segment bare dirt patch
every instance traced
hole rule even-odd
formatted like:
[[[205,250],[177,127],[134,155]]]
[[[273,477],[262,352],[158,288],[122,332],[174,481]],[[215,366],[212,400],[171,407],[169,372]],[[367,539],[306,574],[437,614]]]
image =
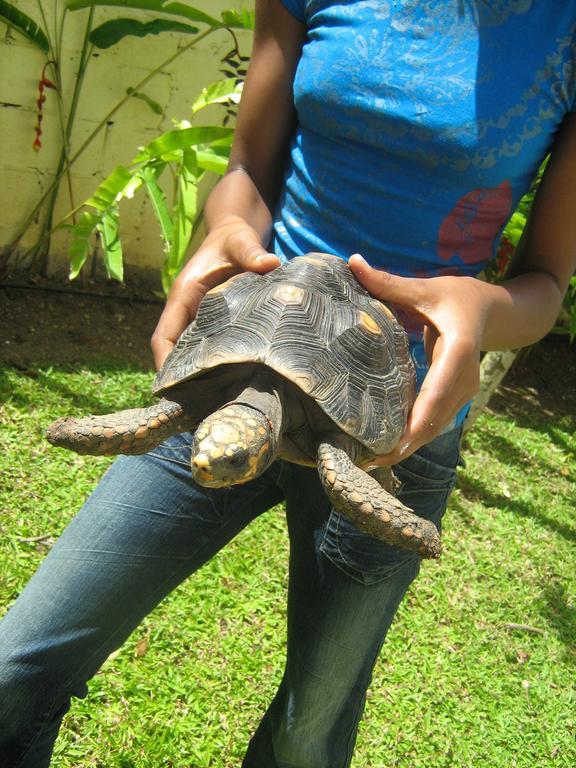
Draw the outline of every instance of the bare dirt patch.
[[[149,341],[164,306],[152,294],[112,285],[67,290],[59,283],[0,287],[0,363],[23,370],[49,366],[73,367],[106,362],[124,363],[146,370],[153,370]],[[523,354],[489,404],[492,410],[506,413],[521,422],[527,410],[551,418],[576,414],[576,343],[570,345],[565,337],[550,337]]]

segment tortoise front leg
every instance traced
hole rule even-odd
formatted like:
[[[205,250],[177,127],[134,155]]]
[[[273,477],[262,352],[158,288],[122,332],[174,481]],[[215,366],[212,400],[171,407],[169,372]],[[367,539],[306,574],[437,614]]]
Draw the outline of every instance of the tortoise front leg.
[[[381,486],[379,482],[354,464],[344,450],[325,441],[318,446],[318,472],[326,493],[336,510],[345,515],[360,529],[389,544],[418,552],[423,558],[438,558],[441,552],[441,544],[438,530],[432,522],[418,516]]]
[[[191,430],[195,426],[178,403],[163,399],[151,407],[126,410],[105,415],[80,418],[65,418],[57,420],[47,428],[46,437],[52,445],[69,449],[81,454],[100,455],[128,454],[132,455],[145,453],[155,447],[174,434]]]

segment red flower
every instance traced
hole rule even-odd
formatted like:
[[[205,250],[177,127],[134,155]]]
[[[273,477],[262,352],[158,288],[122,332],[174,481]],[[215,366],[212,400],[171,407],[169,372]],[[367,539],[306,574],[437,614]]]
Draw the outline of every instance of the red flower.
[[[46,101],[46,97],[44,93],[46,88],[57,90],[56,85],[46,77],[45,72],[47,67],[51,65],[55,65],[55,61],[49,61],[44,65],[38,87],[38,97],[36,102],[37,110],[37,120],[34,128],[35,132],[35,139],[32,146],[35,151],[39,151],[42,147],[42,143],[40,138],[42,134],[41,126],[43,118],[43,106]]]

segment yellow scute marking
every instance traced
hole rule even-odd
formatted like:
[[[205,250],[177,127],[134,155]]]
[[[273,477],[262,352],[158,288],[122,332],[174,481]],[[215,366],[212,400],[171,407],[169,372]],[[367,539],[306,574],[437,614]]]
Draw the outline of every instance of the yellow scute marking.
[[[382,334],[380,328],[377,323],[370,315],[363,311],[359,312],[359,318],[360,326],[365,330],[373,334],[378,335]]]
[[[285,304],[298,304],[302,303],[306,292],[300,287],[291,285],[282,285],[275,291],[275,298]]]

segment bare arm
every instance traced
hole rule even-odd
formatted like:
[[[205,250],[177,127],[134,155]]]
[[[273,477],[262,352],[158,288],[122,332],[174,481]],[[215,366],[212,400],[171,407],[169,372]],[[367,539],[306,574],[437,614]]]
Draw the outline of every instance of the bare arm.
[[[272,213],[277,198],[295,118],[292,97],[292,83],[305,35],[304,27],[289,14],[278,0],[256,0],[256,24],[252,54],[241,101],[228,173],[213,190],[207,203],[205,213],[208,235],[175,282],[168,297],[166,306],[152,338],[152,348],[157,367],[161,366],[182,331],[195,316],[201,298],[212,287],[240,271],[249,270],[265,272],[278,266],[279,259],[265,250],[271,235]]]
[[[537,342],[549,331],[558,315],[570,278],[576,267],[576,115],[566,117],[556,141],[530,216],[524,236],[515,256],[509,278],[502,285],[493,285],[469,277],[442,277],[426,279],[399,278],[371,268],[358,256],[351,257],[350,265],[357,277],[372,294],[383,300],[395,303],[420,316],[426,325],[425,340],[430,367],[411,414],[406,432],[396,450],[381,459],[382,464],[396,463],[440,433],[460,409],[478,391],[480,350],[516,348]]]

